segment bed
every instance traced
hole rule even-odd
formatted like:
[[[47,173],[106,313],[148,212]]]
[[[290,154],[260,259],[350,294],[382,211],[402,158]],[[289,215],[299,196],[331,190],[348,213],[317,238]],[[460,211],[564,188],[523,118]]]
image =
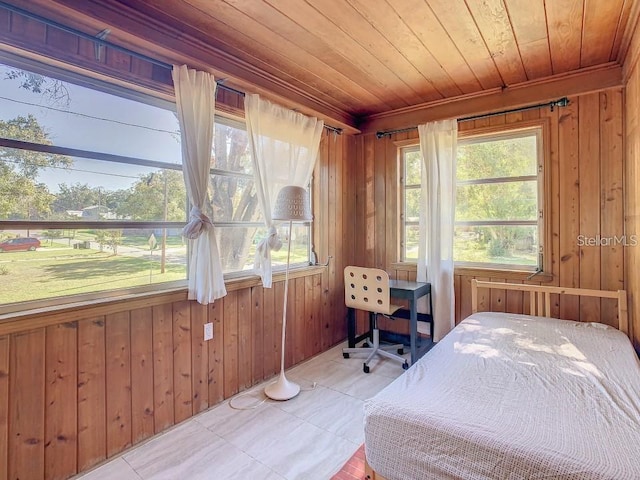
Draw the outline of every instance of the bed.
[[[624,291],[614,292],[474,281],[472,287],[472,315],[463,321],[411,368],[365,404],[365,450],[368,478],[379,480],[430,479],[521,479],[606,480],[640,479],[640,362],[627,336],[626,295]],[[617,299],[619,330],[599,323],[585,323],[549,318],[554,293]],[[478,288],[527,291],[531,315],[478,312]]]

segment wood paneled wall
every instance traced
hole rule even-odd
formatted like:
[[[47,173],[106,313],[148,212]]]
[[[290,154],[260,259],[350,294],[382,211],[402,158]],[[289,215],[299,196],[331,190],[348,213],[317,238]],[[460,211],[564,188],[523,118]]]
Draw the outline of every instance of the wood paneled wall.
[[[63,479],[88,468],[272,376],[279,372],[284,283],[280,278],[270,290],[258,285],[239,289],[230,283],[228,295],[207,307],[186,299],[186,292],[159,294],[140,301],[121,302],[25,318],[24,330],[12,325],[13,333],[3,335],[0,322],[0,479]],[[346,329],[342,271],[353,255],[355,233],[352,220],[355,176],[348,160],[353,154],[353,137],[324,134],[313,182],[314,202],[314,247],[320,261],[332,257],[327,268],[310,268],[308,273],[296,273],[289,283],[286,365],[291,366],[325,350],[346,337]],[[214,323],[214,340],[203,342],[203,324]]]
[[[570,98],[570,106],[562,108],[533,110],[459,123],[459,131],[471,133],[477,128],[547,118],[550,126],[548,142],[550,157],[546,174],[550,175],[551,195],[545,214],[551,215],[551,245],[547,245],[547,255],[551,255],[552,284],[570,287],[598,288],[614,290],[624,288],[625,253],[633,248],[614,244],[578,247],[578,235],[622,238],[625,233],[623,211],[623,91],[619,88]],[[415,267],[399,265],[399,206],[398,177],[399,171],[398,150],[395,141],[417,138],[417,130],[380,139],[372,135],[363,135],[356,138],[357,183],[356,220],[357,241],[355,263],[385,269],[399,278],[415,278]],[[554,307],[564,318],[586,320],[601,318],[604,323],[617,325],[615,303],[605,300],[555,299]],[[471,313],[470,282],[472,278],[522,282],[527,275],[496,271],[490,272],[456,269],[455,282],[457,323]],[[495,310],[523,311],[522,294],[493,291],[491,301]]]
[[[626,157],[625,168],[625,229],[627,235],[640,235],[640,27],[636,27],[624,67],[626,87],[625,92],[625,153]],[[629,302],[629,313],[633,339],[636,350],[640,352],[640,246],[628,249],[626,260],[627,271],[626,278]]]

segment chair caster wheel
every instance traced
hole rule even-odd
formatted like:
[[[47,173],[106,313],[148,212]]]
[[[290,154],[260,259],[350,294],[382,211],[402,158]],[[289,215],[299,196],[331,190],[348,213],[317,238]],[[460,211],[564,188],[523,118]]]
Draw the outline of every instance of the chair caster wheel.
[[[402,365],[403,370],[407,370],[409,368],[409,364],[405,361]]]
[[[399,355],[403,355],[404,354],[404,350],[403,348],[399,348],[398,350],[397,348],[397,352]]]
[[[370,369],[368,365],[367,364],[363,364],[363,372],[365,373],[369,373],[370,371]]]
[[[344,353],[343,351],[343,358],[348,359],[350,357],[349,353]]]

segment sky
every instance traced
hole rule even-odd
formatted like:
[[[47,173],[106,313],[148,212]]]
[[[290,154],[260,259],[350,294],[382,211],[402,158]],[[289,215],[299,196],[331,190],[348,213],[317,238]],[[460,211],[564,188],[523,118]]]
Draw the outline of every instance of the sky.
[[[48,134],[54,145],[179,164],[181,160],[179,137],[175,132],[179,131],[178,120],[173,112],[65,82],[69,94],[70,104],[52,102],[51,97],[20,88],[20,79],[7,79],[7,73],[14,68],[0,64],[0,120],[5,121],[30,114],[34,115]],[[46,184],[52,193],[59,191],[59,184],[87,183],[92,187],[102,187],[105,191],[128,188],[143,174],[155,171],[150,168],[73,157],[73,166],[68,170],[58,169],[47,169],[42,171],[38,180]]]

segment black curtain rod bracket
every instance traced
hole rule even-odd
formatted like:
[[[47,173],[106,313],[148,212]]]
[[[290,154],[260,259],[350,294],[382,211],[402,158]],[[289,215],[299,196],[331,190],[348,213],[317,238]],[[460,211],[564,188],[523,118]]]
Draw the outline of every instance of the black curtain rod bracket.
[[[560,99],[545,103],[527,106],[506,110],[466,117],[457,119],[457,123],[468,121],[512,113],[547,107],[549,107],[553,113],[554,107],[565,107],[569,105],[569,99],[565,97],[560,98]],[[400,133],[415,130],[419,127],[416,126],[401,129],[382,131],[376,132],[376,137],[380,139],[386,136],[390,136],[396,133]]]

